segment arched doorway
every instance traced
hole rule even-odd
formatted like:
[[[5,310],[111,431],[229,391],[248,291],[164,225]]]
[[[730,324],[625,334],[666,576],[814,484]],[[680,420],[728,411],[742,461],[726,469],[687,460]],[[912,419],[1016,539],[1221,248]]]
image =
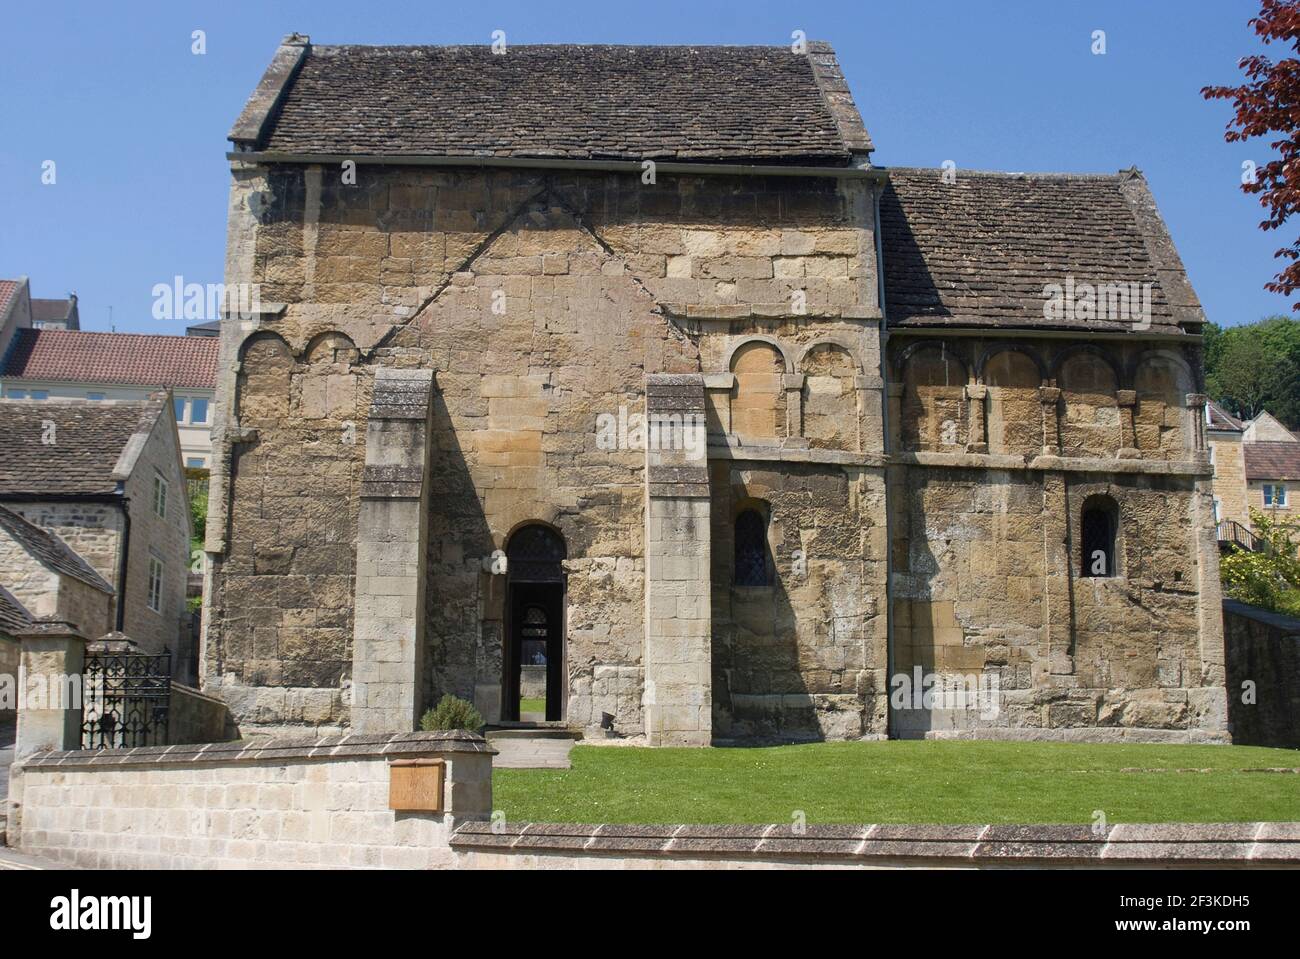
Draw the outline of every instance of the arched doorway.
[[[563,538],[551,527],[540,524],[530,524],[515,530],[507,544],[507,578],[505,668],[502,718],[508,721],[558,721],[563,718],[565,689],[565,618],[563,561],[567,554]]]

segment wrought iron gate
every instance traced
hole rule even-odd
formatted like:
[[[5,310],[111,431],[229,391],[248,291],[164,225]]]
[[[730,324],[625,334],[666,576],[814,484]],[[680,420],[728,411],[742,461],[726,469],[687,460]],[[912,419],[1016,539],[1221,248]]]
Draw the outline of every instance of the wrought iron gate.
[[[167,722],[171,691],[171,652],[166,648],[161,655],[130,652],[88,651],[84,660],[82,747],[89,749],[107,749],[166,744]]]

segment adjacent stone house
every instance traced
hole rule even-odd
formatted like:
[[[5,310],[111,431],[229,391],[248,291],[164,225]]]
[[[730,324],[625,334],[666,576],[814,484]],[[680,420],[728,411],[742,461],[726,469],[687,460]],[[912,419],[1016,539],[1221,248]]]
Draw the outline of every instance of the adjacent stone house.
[[[186,574],[190,566],[191,522],[177,432],[168,393],[156,393],[146,401],[0,400],[0,505],[6,517],[22,517],[3,526],[12,542],[22,538],[14,531],[38,527],[77,556],[73,565],[87,567],[110,592],[106,621],[92,623],[67,615],[89,637],[112,630],[128,631],[141,647],[152,652],[169,646],[183,660],[186,654],[178,646],[184,634]],[[0,563],[0,584],[22,599],[26,594],[14,564]],[[22,602],[33,616],[53,614],[26,598]],[[98,619],[88,611],[81,619]]]
[[[20,649],[19,641],[16,637],[31,624],[31,615],[17,598],[0,585],[0,676],[12,677],[11,682],[15,683],[18,672]],[[0,711],[0,726],[15,718],[11,715],[6,716],[4,711]]]
[[[1259,440],[1243,444],[1246,484],[1247,508],[1261,511],[1270,517],[1281,520],[1290,520],[1300,516],[1300,503],[1296,499],[1300,494],[1300,441],[1293,437],[1289,440]]]
[[[1227,737],[1223,649],[1200,334],[1204,318],[1142,175],[1029,175],[873,167],[871,142],[830,48],[684,47],[324,47],[287,37],[233,130],[226,284],[255,284],[263,314],[222,324],[207,552],[204,680],[247,728],[406,729],[444,692],[473,700],[491,723],[520,720],[523,667],[545,665],[545,719],[670,744],[927,735],[1221,740]],[[976,690],[974,699],[926,696],[937,687]]]
[[[1240,421],[1211,400],[1206,406],[1207,424],[1207,440],[1214,472],[1213,487],[1216,521],[1220,523],[1237,523],[1250,528],[1250,505],[1247,490],[1244,435],[1245,426]]]
[[[30,618],[50,617],[76,625],[85,636],[99,636],[113,629],[111,614],[114,589],[88,563],[57,536],[33,524],[18,513],[0,505],[0,580],[11,598],[20,604],[20,612]]]

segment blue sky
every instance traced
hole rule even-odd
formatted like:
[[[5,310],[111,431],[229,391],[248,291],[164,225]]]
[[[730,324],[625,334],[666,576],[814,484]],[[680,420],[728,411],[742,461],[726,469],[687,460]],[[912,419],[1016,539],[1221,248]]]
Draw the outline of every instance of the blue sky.
[[[1146,174],[1210,319],[1226,326],[1289,310],[1289,302],[1262,289],[1277,269],[1272,254],[1286,236],[1261,232],[1258,202],[1238,189],[1244,160],[1265,161],[1267,143],[1224,144],[1228,105],[1203,101],[1198,91],[1205,83],[1236,82],[1238,58],[1258,48],[1246,22],[1258,9],[1257,0],[1097,0],[1085,3],[1014,0],[979,4],[966,0],[860,0],[790,4],[675,2],[496,2],[484,4],[385,1],[57,3],[9,4],[0,49],[0,88],[5,91],[6,134],[0,144],[0,276],[29,275],[35,296],[80,295],[83,328],[107,330],[110,314],[118,331],[181,332],[184,323],[153,320],[151,288],[179,274],[194,283],[222,281],[228,172],[225,135],[283,35],[297,30],[322,43],[486,43],[499,28],[511,43],[787,43],[794,29],[834,44],[876,147],[878,164],[937,166],[950,159],[960,168],[1108,172],[1137,164]],[[205,30],[207,54],[191,54],[193,30]],[[55,160],[57,183],[41,185],[42,162]],[[1093,30],[1106,31],[1106,55],[1091,53]]]

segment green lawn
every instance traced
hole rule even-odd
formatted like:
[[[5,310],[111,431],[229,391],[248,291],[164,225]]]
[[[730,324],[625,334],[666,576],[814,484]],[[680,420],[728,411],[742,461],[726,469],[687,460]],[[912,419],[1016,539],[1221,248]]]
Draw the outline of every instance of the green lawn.
[[[546,707],[546,700],[543,698],[525,698],[521,697],[519,708],[521,713],[545,713]]]
[[[890,741],[815,744],[760,748],[667,749],[578,746],[572,751],[572,770],[494,770],[494,804],[509,820],[601,823],[786,823],[801,809],[809,823],[972,823],[1093,822],[1094,810],[1102,810],[1108,822],[1300,820],[1300,774],[1256,771],[1265,768],[1300,769],[1300,751],[1251,747],[1025,743],[974,741]]]

